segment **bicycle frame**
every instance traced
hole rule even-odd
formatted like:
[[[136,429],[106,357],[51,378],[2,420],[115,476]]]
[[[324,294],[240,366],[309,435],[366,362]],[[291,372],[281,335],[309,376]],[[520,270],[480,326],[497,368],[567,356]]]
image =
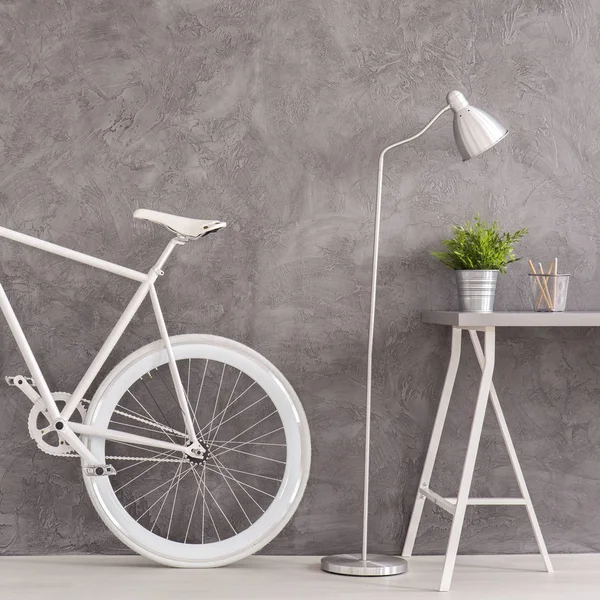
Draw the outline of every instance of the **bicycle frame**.
[[[0,236],[54,254],[140,282],[138,288],[63,409],[59,410],[4,289],[0,283],[0,308],[5,318],[51,418],[52,423],[61,437],[84,459],[92,465],[99,462],[76,434],[81,434],[186,453],[186,446],[110,429],[106,429],[68,421],[110,355],[145,298],[149,294],[161,337],[164,342],[177,397],[184,419],[186,432],[193,445],[198,445],[186,394],[176,364],[163,316],[154,285],[157,278],[163,274],[162,268],[176,246],[185,244],[187,239],[179,236],[171,239],[154,265],[146,274],[49,242],[0,226]]]

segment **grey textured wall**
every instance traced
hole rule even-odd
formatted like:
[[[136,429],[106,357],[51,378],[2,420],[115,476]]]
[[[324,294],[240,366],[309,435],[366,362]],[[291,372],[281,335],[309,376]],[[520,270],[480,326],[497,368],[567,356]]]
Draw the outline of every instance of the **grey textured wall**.
[[[134,268],[146,268],[166,238],[160,229],[132,225],[131,212],[140,206],[231,222],[223,234],[183,249],[160,287],[172,332],[203,331],[229,336],[253,346],[276,363],[300,393],[311,424],[314,448],[312,478],[295,520],[267,550],[274,553],[326,553],[359,548],[360,528],[365,355],[376,162],[381,147],[416,130],[442,105],[446,91],[457,87],[511,126],[511,136],[497,150],[463,165],[453,145],[449,119],[416,144],[391,154],[387,169],[376,349],[371,549],[398,553],[403,540],[448,355],[448,333],[420,324],[420,309],[454,307],[452,277],[427,256],[453,223],[479,212],[509,227],[531,227],[522,254],[546,261],[555,256],[574,276],[569,307],[599,307],[597,198],[600,193],[597,103],[600,90],[600,3],[596,0],[409,0],[351,0],[344,2],[309,0],[129,0],[21,1],[0,3],[0,223]],[[497,384],[551,552],[600,551],[600,334],[590,330],[500,331]],[[0,553],[124,552],[92,512],[75,463],[40,455],[26,434],[27,399],[4,387],[0,393]],[[37,350],[54,389],[70,392],[134,289],[130,283],[3,241],[1,247],[2,281]],[[524,512],[517,507],[470,511],[461,551],[517,552],[535,549]],[[456,491],[478,376],[469,352],[451,415],[435,485],[443,494]],[[476,492],[503,495],[517,491],[505,452],[490,416],[475,482]],[[526,307],[525,264],[517,264],[500,280],[499,309]],[[437,554],[445,549],[448,518],[427,508],[417,551]],[[158,336],[147,306],[110,363]],[[0,374],[17,373],[23,365],[3,321],[0,327]]]

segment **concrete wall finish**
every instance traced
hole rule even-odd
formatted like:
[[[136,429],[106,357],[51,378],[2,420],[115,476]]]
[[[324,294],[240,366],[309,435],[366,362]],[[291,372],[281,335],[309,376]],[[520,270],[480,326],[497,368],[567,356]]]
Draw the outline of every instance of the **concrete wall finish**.
[[[199,331],[229,336],[255,347],[279,366],[302,397],[312,429],[314,451],[311,481],[297,515],[267,552],[319,554],[359,549],[367,323],[376,163],[381,147],[416,131],[442,106],[447,90],[459,89],[510,126],[510,138],[479,159],[462,164],[453,144],[449,117],[443,119],[424,139],[390,154],[386,172],[374,390],[371,550],[398,553],[406,530],[448,354],[448,332],[419,323],[420,309],[456,307],[452,276],[428,256],[453,224],[478,212],[511,228],[529,226],[531,233],[521,247],[522,255],[547,262],[555,256],[573,276],[569,308],[599,308],[597,199],[600,194],[600,129],[596,108],[600,92],[600,3],[596,0],[408,0],[245,0],[241,2],[218,0],[21,0],[0,2],[0,224],[139,269],[147,269],[168,237],[162,229],[132,223],[131,214],[138,206],[230,222],[224,233],[180,250],[159,289],[172,333]],[[496,381],[551,552],[600,551],[600,333],[590,330],[500,331]],[[3,283],[55,390],[71,391],[133,291],[132,283],[3,240],[0,244]],[[126,552],[96,517],[85,493],[77,464],[38,453],[26,434],[27,399],[4,386],[0,392],[0,554]],[[523,509],[516,507],[471,509],[460,550],[468,552],[529,552],[535,547]],[[433,484],[442,494],[456,492],[478,375],[469,349]],[[475,492],[502,496],[517,493],[507,457],[491,416],[476,473]],[[497,309],[527,308],[526,264],[519,263],[500,279]],[[416,550],[427,554],[444,552],[449,522],[447,516],[428,507]],[[157,335],[149,306],[145,306],[108,366]],[[24,366],[4,322],[0,323],[0,374],[16,374]]]

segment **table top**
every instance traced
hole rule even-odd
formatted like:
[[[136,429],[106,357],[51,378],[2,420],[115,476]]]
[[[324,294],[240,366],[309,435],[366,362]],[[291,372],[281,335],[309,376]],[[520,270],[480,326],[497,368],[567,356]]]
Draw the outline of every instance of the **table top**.
[[[422,316],[423,323],[444,325],[462,328],[475,327],[600,327],[600,311],[572,312],[536,312],[530,311],[479,313],[452,311],[423,311]]]

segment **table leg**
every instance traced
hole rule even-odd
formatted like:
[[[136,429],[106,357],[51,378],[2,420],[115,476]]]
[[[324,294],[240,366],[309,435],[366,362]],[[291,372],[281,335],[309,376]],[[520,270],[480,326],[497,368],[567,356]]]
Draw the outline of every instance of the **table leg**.
[[[539,551],[543,559],[545,567],[548,572],[553,572],[553,568],[551,562],[534,508],[516,452],[499,400],[495,387],[492,382],[490,398],[492,406],[496,415],[499,425],[517,481],[522,497],[525,501],[526,508],[532,527]],[[471,340],[479,363],[482,369],[484,365],[484,356],[479,339],[475,331],[470,331]]]
[[[454,568],[468,500],[486,409],[491,388],[495,359],[495,327],[484,327],[485,364],[483,368],[467,450],[466,457],[461,478],[446,554],[440,587],[440,591],[449,591]]]
[[[402,553],[403,557],[411,557],[426,498],[419,491],[421,487],[428,487],[434,466],[453,389],[460,360],[462,337],[462,329],[452,328],[451,352],[449,362],[431,437],[425,460],[423,469]]]

